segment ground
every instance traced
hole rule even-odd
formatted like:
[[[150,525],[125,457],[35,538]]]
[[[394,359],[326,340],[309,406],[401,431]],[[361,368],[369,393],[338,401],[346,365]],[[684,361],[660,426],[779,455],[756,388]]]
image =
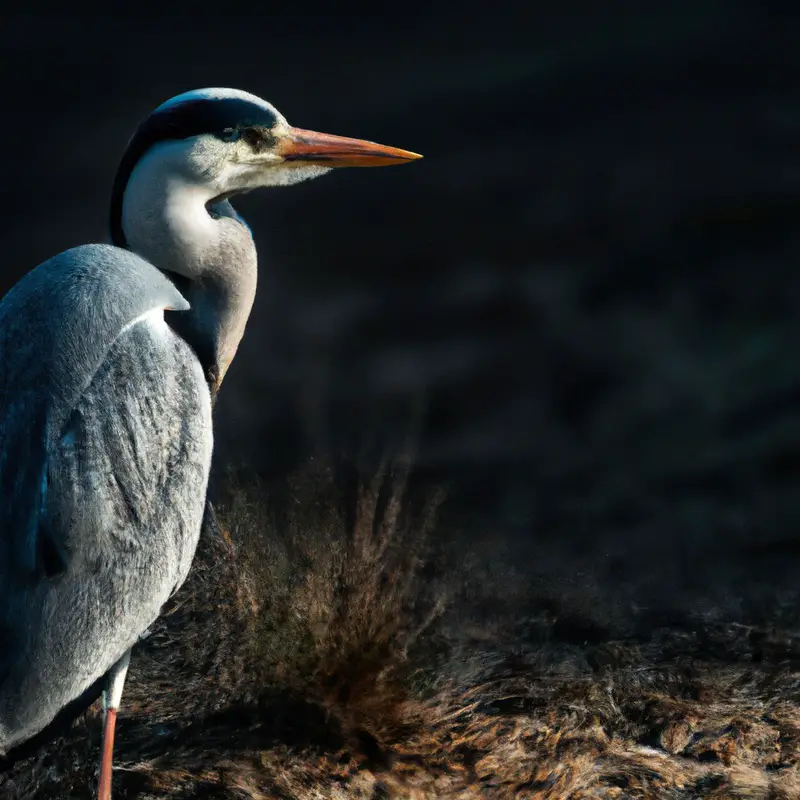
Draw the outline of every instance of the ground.
[[[797,600],[784,592],[744,624],[712,606],[670,617],[639,606],[617,625],[592,594],[590,575],[570,592],[530,579],[530,564],[518,564],[491,541],[463,541],[447,527],[443,492],[409,489],[406,462],[395,462],[350,493],[329,466],[313,461],[278,488],[230,479],[214,514],[209,515],[192,574],[134,655],[118,726],[114,780],[115,798],[459,798],[672,798],[800,798],[800,630]],[[61,736],[0,772],[3,798],[91,798],[97,777],[102,712],[97,702]]]

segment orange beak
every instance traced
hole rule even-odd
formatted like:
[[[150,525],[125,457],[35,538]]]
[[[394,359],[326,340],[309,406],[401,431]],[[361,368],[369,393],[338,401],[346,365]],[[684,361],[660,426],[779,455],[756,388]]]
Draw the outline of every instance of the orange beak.
[[[287,162],[298,162],[331,167],[346,167],[387,166],[405,163],[422,158],[420,154],[363,140],[327,134],[296,128],[290,128],[288,134],[278,146],[277,150]]]

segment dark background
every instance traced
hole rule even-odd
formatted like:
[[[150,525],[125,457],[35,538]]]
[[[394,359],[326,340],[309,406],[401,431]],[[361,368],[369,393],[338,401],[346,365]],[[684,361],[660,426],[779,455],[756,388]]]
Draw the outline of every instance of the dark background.
[[[0,293],[38,262],[76,243],[106,239],[107,202],[116,164],[136,123],[165,98],[191,88],[229,84],[264,96],[298,126],[371,139],[424,153],[425,161],[391,170],[346,170],[296,187],[246,196],[237,204],[255,231],[260,257],[259,293],[250,326],[221,394],[217,412],[217,463],[242,463],[273,477],[298,464],[311,449],[354,452],[371,436],[378,446],[415,434],[421,475],[453,483],[449,506],[460,528],[538,579],[580,585],[600,598],[621,593],[620,607],[721,605],[737,614],[763,596],[751,586],[790,591],[800,573],[800,324],[800,89],[797,56],[800,27],[791,4],[718,0],[613,3],[531,3],[516,13],[503,3],[373,4],[331,12],[324,3],[238,5],[211,15],[6,17],[0,29],[3,93]]]

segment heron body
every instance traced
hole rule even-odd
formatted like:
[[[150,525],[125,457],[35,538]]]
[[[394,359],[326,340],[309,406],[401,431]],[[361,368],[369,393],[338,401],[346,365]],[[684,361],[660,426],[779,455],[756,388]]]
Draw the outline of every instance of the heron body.
[[[0,387],[0,478],[4,502],[0,511],[0,529],[11,534],[4,539],[0,617],[5,645],[0,656],[0,746],[5,751],[36,733],[66,704],[112,667],[156,618],[169,595],[185,578],[197,543],[204,506],[212,443],[210,395],[201,366],[188,344],[165,324],[164,308],[188,308],[188,304],[156,268],[131,252],[108,246],[90,245],[73,249],[41,265],[17,284],[0,306]]]
[[[287,185],[320,175],[337,166],[382,166],[418,159],[416,154],[368,142],[292,128],[271,104],[237,89],[205,89],[182,94],[159,106],[137,129],[119,165],[110,206],[111,245],[92,244],[73,248],[40,265],[18,282],[0,303],[0,755],[35,736],[65,707],[105,675],[110,723],[107,716],[99,797],[109,798],[114,723],[131,648],[158,616],[165,601],[184,581],[195,551],[202,522],[212,450],[212,404],[241,339],[255,297],[257,257],[251,231],[229,202],[232,195],[262,187]]]

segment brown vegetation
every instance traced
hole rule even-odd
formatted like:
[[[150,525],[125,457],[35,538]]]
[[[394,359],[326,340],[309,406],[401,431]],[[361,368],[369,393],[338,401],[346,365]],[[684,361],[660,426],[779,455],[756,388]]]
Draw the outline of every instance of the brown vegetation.
[[[365,798],[542,798],[775,798],[800,798],[800,639],[795,599],[772,610],[772,623],[732,624],[699,615],[691,624],[653,624],[646,635],[618,637],[564,630],[565,604],[543,603],[521,568],[499,564],[490,551],[466,555],[457,541],[430,537],[441,495],[417,503],[407,496],[405,465],[386,468],[359,489],[349,508],[330,470],[314,462],[278,493],[258,484],[232,485],[214,517],[210,515],[190,578],[135,654],[118,725],[115,798]],[[63,736],[0,773],[0,795],[11,798],[90,798],[97,770],[101,714],[97,704]]]

